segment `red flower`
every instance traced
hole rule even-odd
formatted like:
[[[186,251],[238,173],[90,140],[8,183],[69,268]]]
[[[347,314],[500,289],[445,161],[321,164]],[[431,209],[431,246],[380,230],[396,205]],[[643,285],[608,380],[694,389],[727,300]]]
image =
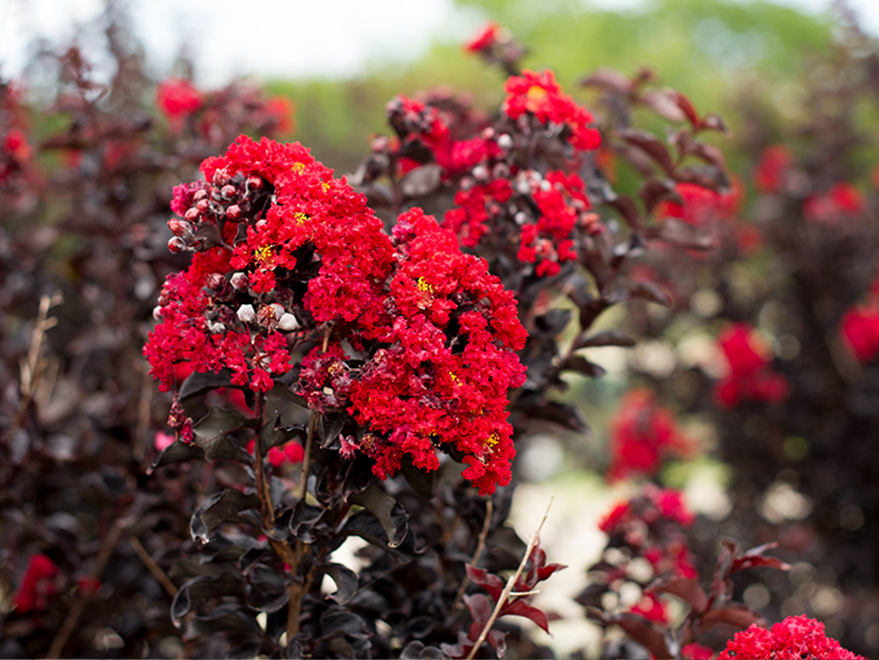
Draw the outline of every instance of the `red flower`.
[[[714,652],[711,648],[695,643],[691,643],[682,647],[681,652],[682,657],[686,660],[710,660],[714,657]]]
[[[498,40],[499,33],[502,29],[500,25],[494,22],[489,22],[479,31],[475,37],[464,46],[464,50],[470,53],[474,53],[490,49]]]
[[[691,183],[677,183],[676,192],[682,202],[663,201],[658,204],[655,212],[657,218],[670,217],[679,219],[689,224],[701,226],[718,218],[725,218],[731,216],[734,212],[738,203],[738,198],[735,190],[729,193],[722,195],[710,189]]]
[[[668,624],[668,615],[664,604],[654,593],[645,593],[640,601],[629,612],[640,615],[650,621],[661,624]]]
[[[788,396],[789,387],[786,379],[770,367],[770,361],[765,355],[765,350],[756,332],[747,324],[735,324],[722,332],[717,339],[730,368],[728,375],[715,385],[714,396],[716,403],[723,408],[731,408],[743,401],[768,402],[780,402]]]
[[[164,81],[158,85],[156,102],[159,109],[169,120],[180,120],[202,108],[203,99],[201,94],[189,80],[171,78]]]
[[[644,389],[636,389],[628,392],[622,400],[612,424],[611,465],[607,475],[610,480],[616,480],[633,475],[654,475],[669,454],[688,454],[691,450],[691,442],[680,432],[670,411],[658,405],[652,392]]]
[[[42,554],[32,555],[19,589],[15,597],[15,604],[18,611],[23,614],[36,610],[43,610],[48,607],[49,599],[56,595],[59,590],[54,580],[59,573],[59,569],[50,558]]]
[[[840,329],[843,339],[861,363],[871,362],[879,353],[879,309],[864,307],[857,307],[847,311],[842,318]]]
[[[718,655],[718,660],[737,660],[757,658],[773,658],[779,660],[799,660],[806,658],[817,660],[863,660],[863,658],[845,649],[835,640],[826,636],[823,623],[803,615],[789,617],[767,629],[754,624],[747,629],[738,633],[728,642],[726,648]]]
[[[506,98],[503,104],[503,111],[514,121],[527,112],[545,124],[566,125],[570,133],[569,141],[577,150],[590,150],[597,149],[601,143],[600,133],[589,125],[594,121],[593,116],[570,97],[563,93],[552,71],[537,72],[526,70],[519,76],[511,76],[505,84]]]
[[[790,150],[782,145],[773,145],[765,149],[762,153],[754,174],[755,185],[760,192],[767,193],[775,193],[780,191],[788,168],[793,160]]]

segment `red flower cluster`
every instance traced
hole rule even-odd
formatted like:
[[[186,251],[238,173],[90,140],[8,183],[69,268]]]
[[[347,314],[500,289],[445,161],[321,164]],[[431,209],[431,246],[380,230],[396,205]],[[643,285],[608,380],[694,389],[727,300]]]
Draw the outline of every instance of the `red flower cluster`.
[[[653,565],[656,576],[672,575],[685,578],[696,578],[697,574],[692,562],[686,538],[679,529],[691,526],[695,518],[686,506],[681,492],[663,489],[647,484],[642,494],[629,501],[617,504],[599,523],[599,529],[612,537],[619,537],[632,552],[632,556],[640,556],[646,559]]]
[[[765,194],[779,192],[782,188],[787,171],[793,161],[793,156],[787,147],[780,145],[774,145],[767,148],[762,152],[760,160],[754,172],[754,182],[757,190]]]
[[[729,366],[729,373],[714,387],[714,399],[721,408],[731,408],[744,401],[767,402],[780,402],[788,396],[789,388],[787,380],[770,366],[770,361],[759,337],[754,329],[746,324],[735,324],[722,331],[717,340]]]
[[[487,269],[484,261],[461,253],[455,236],[417,208],[400,217],[390,239],[362,197],[297,145],[281,145],[265,139],[260,144],[242,136],[223,157],[209,159],[201,166],[208,182],[177,187],[172,207],[183,219],[171,219],[171,249],[196,251],[190,268],[167,279],[156,315],[163,321],[152,333],[144,351],[163,390],[172,387],[176,362],[188,361],[197,373],[230,368],[233,384],[264,392],[274,385],[273,377],[292,369],[291,343],[319,340],[303,360],[298,387],[312,409],[319,411],[347,410],[364,428],[357,438],[343,438],[342,452],[348,456],[358,452],[375,459],[374,473],[382,478],[396,473],[405,454],[424,470],[440,466],[435,450],[453,446],[470,466],[463,473],[484,495],[509,482],[513,448],[506,410],[506,391],[524,382],[524,370],[514,352],[524,346],[525,332],[518,320],[515,299]]]
[[[856,307],[847,311],[842,318],[840,329],[843,338],[859,362],[864,363],[872,361],[879,353],[879,309],[872,307]]]
[[[391,312],[387,324],[362,333],[383,343],[363,366],[352,370],[340,345],[331,346],[326,353],[315,347],[304,360],[300,378],[301,393],[315,409],[346,408],[365,429],[360,438],[344,438],[343,453],[359,451],[375,460],[374,473],[383,478],[397,471],[405,454],[421,469],[432,470],[440,467],[435,449],[450,445],[463,454],[468,467],[463,474],[484,494],[510,482],[510,463],[514,453],[506,409],[506,391],[523,383],[525,371],[512,351],[523,347],[525,335],[516,315],[515,301],[494,276],[489,275],[482,260],[461,253],[455,236],[417,208],[400,217],[393,233],[397,264],[389,283],[385,307]]]
[[[507,95],[502,107],[504,112],[514,121],[527,113],[543,124],[554,124],[566,127],[567,139],[574,148],[580,150],[595,150],[601,145],[601,137],[598,130],[590,126],[595,118],[584,108],[580,106],[569,96],[564,94],[552,71],[536,72],[525,69],[520,76],[511,76],[506,83],[504,88]]]
[[[844,648],[835,640],[826,636],[823,623],[803,615],[789,617],[767,629],[754,624],[747,629],[735,634],[718,657],[718,660],[740,660],[758,658],[778,660],[800,660],[806,658],[813,660],[864,660],[863,658]]]
[[[157,106],[168,120],[178,120],[192,114],[201,108],[203,103],[202,95],[189,80],[172,78],[160,83],[157,90],[156,101]]]
[[[58,593],[58,586],[55,579],[59,574],[59,569],[50,558],[41,553],[31,556],[19,589],[15,596],[15,603],[17,611],[23,614],[46,609],[50,599]]]
[[[692,450],[692,443],[678,429],[672,412],[657,404],[655,394],[645,389],[635,389],[628,392],[623,398],[612,424],[611,451],[612,457],[607,476],[611,481],[634,475],[654,475],[669,454],[687,455]]]
[[[842,218],[859,215],[864,211],[865,203],[862,193],[851,184],[842,182],[834,185],[825,193],[812,195],[806,199],[803,205],[803,212],[805,217],[810,220],[830,225],[835,224]]]

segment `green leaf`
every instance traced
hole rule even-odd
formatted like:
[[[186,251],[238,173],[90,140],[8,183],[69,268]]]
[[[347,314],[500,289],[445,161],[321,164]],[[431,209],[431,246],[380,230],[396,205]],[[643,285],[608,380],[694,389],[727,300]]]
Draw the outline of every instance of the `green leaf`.
[[[253,465],[253,457],[232,441],[229,433],[247,428],[255,429],[256,420],[250,419],[235,411],[214,408],[202,419],[192,426],[196,444],[203,449],[206,457],[210,460],[221,459],[232,460],[249,465]]]

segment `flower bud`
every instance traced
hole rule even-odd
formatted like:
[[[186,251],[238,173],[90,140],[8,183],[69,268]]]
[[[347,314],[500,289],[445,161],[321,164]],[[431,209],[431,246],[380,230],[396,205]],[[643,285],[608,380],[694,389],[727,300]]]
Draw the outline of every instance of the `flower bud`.
[[[178,253],[187,249],[187,243],[181,238],[176,236],[169,239],[168,244],[168,248],[170,252],[174,253]]]
[[[233,204],[226,209],[226,218],[232,222],[236,222],[240,219],[241,215],[241,208],[237,205]]]
[[[177,218],[172,218],[168,221],[167,225],[174,235],[179,237],[190,231],[191,233],[191,224]]]
[[[512,148],[514,144],[512,137],[508,134],[504,133],[497,139],[497,144],[501,149],[508,150]]]
[[[210,203],[209,199],[201,199],[195,204],[195,208],[201,213],[203,213],[209,209]]]
[[[230,279],[230,283],[234,289],[239,290],[244,289],[247,285],[247,275],[242,272],[234,272]]]
[[[235,195],[237,191],[236,187],[230,184],[223,186],[221,190],[221,194],[224,198],[229,199]]]
[[[186,220],[191,222],[197,220],[200,214],[199,209],[192,207],[186,211],[184,217]]]
[[[207,191],[203,189],[199,189],[194,193],[192,198],[194,202],[198,202],[207,199],[208,195]]]
[[[158,305],[153,308],[152,314],[154,319],[158,321],[162,320],[163,316],[162,309],[163,309],[161,305]]]
[[[223,275],[219,273],[211,273],[206,279],[206,286],[213,291],[219,291],[223,286],[225,282],[225,279]]]
[[[244,304],[246,305],[241,305],[237,311],[237,315],[238,319],[245,323],[250,323],[256,320],[256,314],[253,306],[249,304]]]
[[[253,190],[260,190],[263,186],[263,182],[261,178],[257,176],[251,176],[247,178],[246,183],[248,189]]]
[[[295,316],[291,313],[287,312],[287,313],[282,314],[278,322],[279,329],[283,331],[292,331],[297,330],[300,326]]]

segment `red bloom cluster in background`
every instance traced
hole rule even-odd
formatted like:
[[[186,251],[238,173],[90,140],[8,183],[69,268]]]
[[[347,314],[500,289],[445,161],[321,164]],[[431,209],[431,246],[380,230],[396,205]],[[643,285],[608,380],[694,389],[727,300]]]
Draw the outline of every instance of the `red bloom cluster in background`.
[[[489,49],[499,42],[499,35],[503,28],[497,23],[493,22],[489,22],[475,35],[473,39],[465,44],[464,48],[466,52],[475,53]]]
[[[595,150],[601,145],[601,137],[599,131],[591,126],[594,121],[593,115],[563,92],[551,70],[540,72],[526,70],[519,76],[510,76],[504,87],[507,96],[502,106],[503,110],[511,119],[516,120],[524,115],[531,116],[544,125],[559,125],[565,127],[566,138],[576,150]]]
[[[718,660],[739,660],[759,658],[771,658],[779,660],[800,660],[806,658],[814,660],[864,660],[863,658],[844,648],[835,640],[826,636],[823,623],[802,615],[789,617],[775,624],[769,630],[753,623],[748,629],[738,633],[728,642],[726,648],[718,655]]]
[[[692,450],[692,442],[681,433],[677,426],[672,412],[658,404],[654,393],[645,389],[633,389],[626,393],[611,424],[611,465],[607,474],[608,479],[615,480],[637,475],[650,476],[654,475],[669,455],[688,455]]]
[[[229,128],[236,126],[250,126],[262,133],[291,133],[294,127],[292,119],[294,104],[289,98],[279,96],[266,98],[261,89],[247,83],[233,83],[217,90],[202,92],[189,80],[172,78],[159,83],[156,93],[156,105],[175,134],[180,134],[187,123],[198,135],[214,142],[225,139]]]
[[[654,568],[655,576],[673,576],[685,578],[696,578],[697,574],[692,562],[686,538],[681,530],[692,525],[696,517],[686,506],[681,492],[659,488],[649,483],[642,493],[628,501],[617,504],[599,523],[599,529],[618,541],[621,545],[630,549],[633,558],[639,556],[647,559]],[[625,573],[623,566],[623,572],[612,579],[622,579]]]
[[[871,285],[864,304],[853,307],[846,311],[840,322],[840,333],[844,341],[859,362],[864,363],[872,361],[879,353],[879,276],[877,276]]]
[[[15,604],[17,611],[23,614],[35,611],[45,610],[49,604],[49,600],[58,594],[58,585],[56,579],[59,575],[59,569],[50,558],[42,554],[34,554],[30,559],[19,589],[15,596]]]
[[[754,184],[758,191],[765,194],[781,192],[788,170],[793,161],[793,156],[790,150],[782,145],[773,145],[764,149],[754,173]]]
[[[718,344],[724,355],[729,366],[729,373],[715,385],[714,394],[715,401],[723,408],[731,408],[744,401],[763,402],[780,402],[788,396],[789,388],[787,380],[770,366],[772,361],[766,356],[766,350],[757,332],[748,324],[735,324],[722,331],[718,337]]]
[[[864,198],[861,192],[849,183],[842,182],[833,185],[826,193],[812,195],[806,199],[803,205],[803,212],[805,217],[810,220],[830,225],[836,224],[842,219],[863,213],[865,206]]]
[[[676,184],[675,191],[681,202],[665,201],[659,203],[656,208],[656,217],[661,219],[665,217],[676,218],[695,226],[702,226],[718,218],[729,218],[736,209],[738,201],[736,191],[722,194],[699,185],[684,182]]]
[[[291,370],[296,347],[318,340],[302,361],[298,390],[318,413],[347,410],[363,428],[358,437],[344,438],[342,452],[349,457],[359,452],[375,460],[373,470],[381,479],[397,472],[405,454],[421,469],[434,470],[440,465],[435,451],[448,444],[464,454],[465,476],[485,494],[509,482],[513,448],[506,410],[506,391],[523,383],[525,373],[514,352],[524,345],[525,333],[517,317],[515,300],[487,270],[484,261],[461,253],[454,235],[417,209],[401,216],[390,239],[362,197],[297,145],[283,145],[264,139],[260,144],[242,136],[222,157],[207,159],[201,167],[209,184],[199,182],[177,187],[172,208],[184,217],[168,221],[173,233],[170,249],[196,251],[190,268],[167,279],[156,315],[162,322],[152,333],[144,351],[163,390],[173,386],[176,363],[188,360],[194,372],[232,371],[232,384],[266,393],[274,384],[274,378]]]

